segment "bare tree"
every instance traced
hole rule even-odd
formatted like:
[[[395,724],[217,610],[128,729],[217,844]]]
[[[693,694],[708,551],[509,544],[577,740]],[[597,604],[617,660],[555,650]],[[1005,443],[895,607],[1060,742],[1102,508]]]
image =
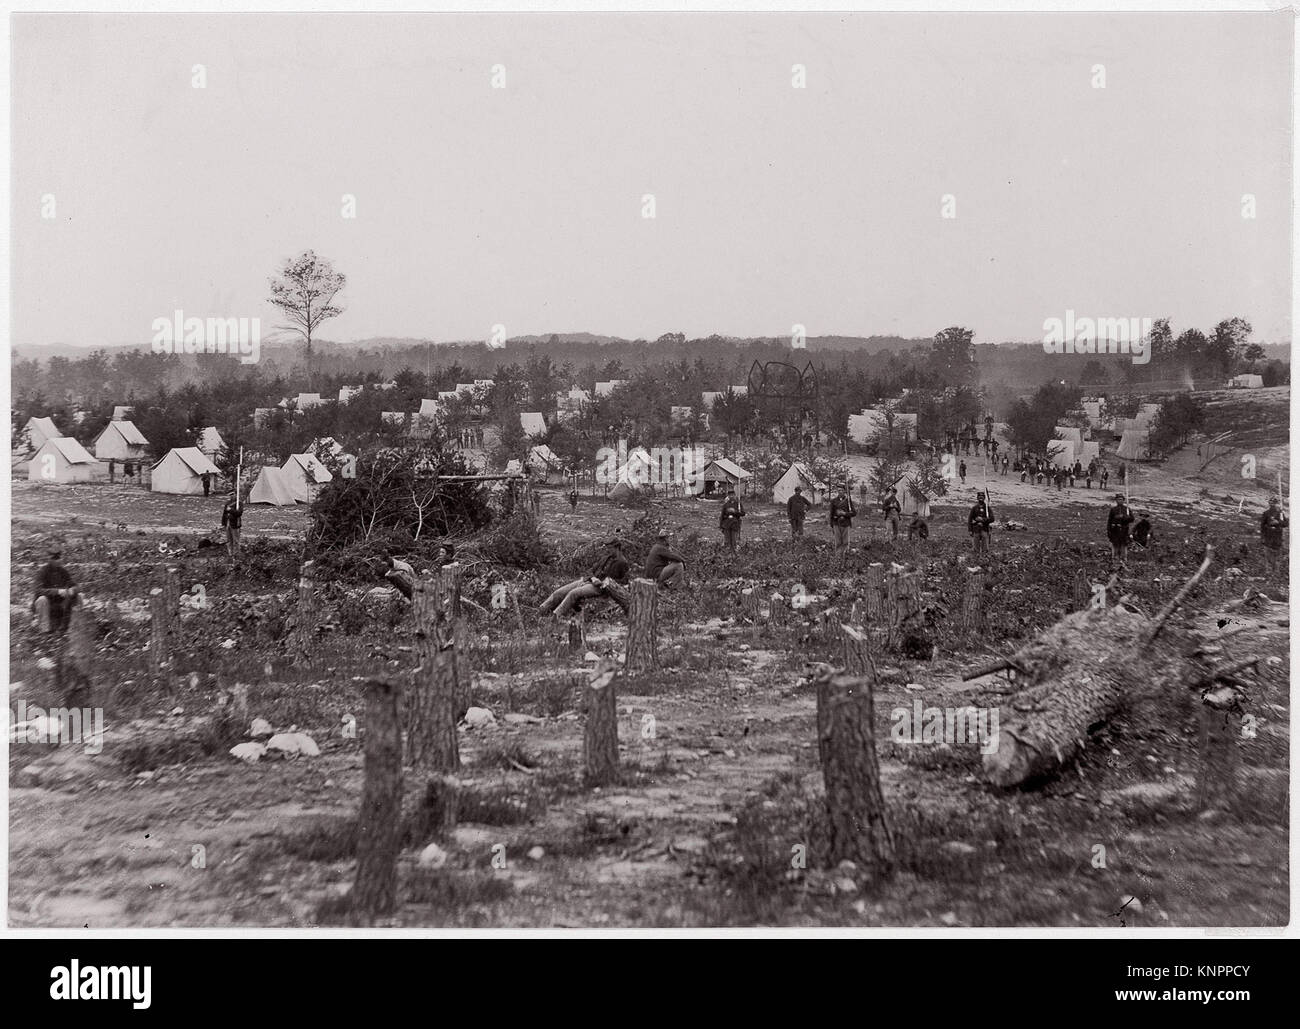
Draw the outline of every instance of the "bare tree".
[[[323,321],[343,313],[344,309],[333,304],[334,297],[346,286],[346,276],[334,270],[330,261],[309,250],[294,258],[287,259],[277,278],[270,279],[271,295],[267,300],[286,315],[290,324],[275,327],[297,333],[304,338],[308,386],[312,386],[312,341],[315,330]]]

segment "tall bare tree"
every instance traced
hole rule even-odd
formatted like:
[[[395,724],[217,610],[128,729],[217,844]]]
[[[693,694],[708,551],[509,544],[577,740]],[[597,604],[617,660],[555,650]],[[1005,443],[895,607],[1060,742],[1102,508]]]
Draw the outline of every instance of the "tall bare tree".
[[[267,300],[287,316],[289,324],[275,327],[298,333],[304,339],[308,388],[312,386],[312,341],[315,330],[324,321],[343,313],[344,309],[333,304],[334,297],[346,286],[346,276],[335,271],[330,261],[309,250],[297,256],[286,260],[278,276],[270,279],[271,296]]]

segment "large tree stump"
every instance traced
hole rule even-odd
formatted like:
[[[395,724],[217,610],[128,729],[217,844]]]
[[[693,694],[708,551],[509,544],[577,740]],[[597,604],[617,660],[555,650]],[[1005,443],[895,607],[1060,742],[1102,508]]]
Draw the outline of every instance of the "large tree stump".
[[[768,624],[773,627],[787,625],[789,609],[784,598],[774,593],[768,597]]]
[[[435,775],[427,781],[423,790],[407,790],[402,799],[402,847],[420,846],[435,837],[446,837],[457,825],[461,786],[459,779],[451,775]]]
[[[653,580],[637,578],[631,582],[631,601],[628,622],[625,668],[630,672],[658,668],[657,641],[657,585]]]
[[[866,568],[865,583],[865,616],[867,621],[873,623],[879,623],[884,620],[886,609],[886,592],[885,569],[883,563],[873,562]]]
[[[888,628],[886,645],[892,649],[900,648],[908,630],[914,627],[914,620],[919,616],[921,607],[920,574],[900,570],[889,573],[886,603]]]
[[[150,592],[149,600],[150,620],[150,664],[155,672],[161,672],[170,662],[170,648],[171,634],[169,630],[169,619],[166,607],[166,596],[163,588],[153,588]]]
[[[461,567],[459,562],[452,562],[439,569],[439,581],[442,593],[444,607],[448,618],[453,621],[461,617]]]
[[[311,668],[315,662],[314,642],[320,614],[319,603],[315,587],[315,567],[313,561],[309,560],[302,564],[298,586],[297,604],[291,646],[294,660],[305,667]]]
[[[1199,714],[1197,784],[1196,803],[1198,812],[1209,808],[1226,808],[1237,796],[1241,761],[1238,739],[1241,723],[1241,711],[1236,692],[1228,685],[1205,694]]]
[[[986,572],[982,567],[968,567],[962,603],[962,627],[968,632],[980,632],[985,628],[984,605],[985,582]]]
[[[68,629],[61,642],[56,667],[56,690],[64,705],[68,707],[88,706],[93,694],[92,669],[94,665],[93,620],[78,603],[70,610]]]
[[[36,598],[34,602],[34,611],[39,632],[43,634],[49,634],[51,630],[50,601],[48,597],[43,595]]]
[[[586,784],[594,786],[607,785],[617,780],[619,771],[618,734],[615,681],[617,666],[609,660],[601,660],[584,692],[585,721],[584,728],[584,770]]]
[[[869,638],[866,632],[849,625],[841,625],[840,630],[843,642],[843,666],[846,673],[857,675],[869,675],[874,682],[875,672],[869,649]]]
[[[756,586],[742,589],[741,600],[742,612],[753,624],[757,624],[760,619],[761,605],[761,589]]]
[[[398,685],[389,681],[373,679],[366,682],[366,718],[364,752],[364,782],[358,821],[356,878],[351,898],[352,911],[365,921],[393,913],[397,902],[397,861],[402,835],[401,814],[402,772]]]
[[[443,643],[444,621],[441,593],[431,583],[415,582],[413,593],[413,611],[416,621],[415,651],[418,662],[406,701],[407,761],[413,768],[443,772],[455,772],[459,767],[457,724],[457,686],[454,647],[454,640]]]
[[[817,679],[817,723],[819,756],[825,784],[828,821],[829,865],[833,867],[848,859],[877,879],[889,876],[895,860],[895,847],[884,804],[875,745],[872,675],[834,674],[824,669]]]

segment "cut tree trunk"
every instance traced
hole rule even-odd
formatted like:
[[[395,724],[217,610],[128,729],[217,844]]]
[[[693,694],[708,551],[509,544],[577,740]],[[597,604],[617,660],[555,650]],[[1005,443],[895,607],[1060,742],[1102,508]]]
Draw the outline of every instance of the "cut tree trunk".
[[[609,578],[604,578],[601,583],[602,590],[621,607],[625,615],[630,613],[631,601],[631,596],[627,588]]]
[[[865,619],[871,623],[881,623],[885,616],[886,587],[885,580],[885,569],[883,563],[875,562],[867,566],[865,580]]]
[[[452,562],[442,567],[439,572],[439,580],[444,600],[445,608],[448,618],[454,620],[461,618],[461,567],[459,562]]]
[[[1150,620],[1119,605],[1071,613],[1009,658],[1024,675],[1025,685],[1009,700],[1010,714],[1001,708],[999,728],[992,751],[982,758],[985,777],[1000,787],[1023,785],[1051,778],[1074,761],[1090,734],[1135,699],[1144,695],[1161,695],[1196,678],[1179,646],[1159,638],[1170,615],[1207,571],[1214,552],[1208,547],[1201,567],[1156,619]]]
[[[394,912],[397,900],[397,860],[402,838],[401,813],[402,772],[398,685],[384,680],[372,679],[366,683],[366,718],[364,752],[364,782],[357,826],[357,862],[355,883],[351,896],[351,906],[354,913],[367,921]]]
[[[984,613],[985,570],[979,567],[968,567],[962,606],[962,626],[966,632],[981,632],[985,625]]]
[[[866,675],[875,681],[875,671],[869,649],[869,638],[867,633],[850,625],[842,625],[840,629],[843,641],[843,665],[846,673],[856,675]]]
[[[915,620],[919,617],[921,605],[920,574],[898,570],[891,572],[888,577],[888,589],[886,601],[888,625],[887,645],[891,650],[901,647],[907,632],[914,627]]]
[[[568,620],[568,645],[571,653],[584,653],[586,648],[585,629],[585,620],[583,611],[579,610]]]
[[[833,867],[848,859],[876,880],[887,877],[894,868],[895,847],[884,804],[875,745],[873,700],[873,682],[870,675],[833,674],[823,669],[817,680],[817,724],[819,757],[825,785],[828,820],[829,865]]]
[[[436,837],[444,837],[457,826],[461,782],[452,775],[435,775],[429,779],[423,791],[410,790],[403,796],[402,811],[402,847],[421,846]]]
[[[67,708],[88,706],[93,694],[92,670],[94,666],[93,620],[78,603],[70,610],[68,629],[63,639],[57,663],[57,694]]]
[[[617,665],[605,659],[599,664],[585,690],[584,759],[585,782],[589,785],[599,787],[617,781],[619,770],[618,735],[615,682]]]
[[[638,578],[631,583],[631,600],[628,624],[625,667],[629,671],[640,671],[658,668],[659,664],[657,652],[657,584],[650,579]]]
[[[1241,761],[1238,739],[1241,722],[1241,714],[1236,692],[1230,687],[1225,687],[1207,694],[1203,700],[1199,714],[1197,788],[1196,799],[1197,811],[1229,807],[1237,796]]]
[[[319,620],[319,606],[315,588],[315,567],[313,561],[309,560],[303,563],[300,574],[294,628],[291,643],[294,660],[305,668],[311,668],[315,662],[314,645],[315,635]]]
[[[442,642],[442,609],[440,592],[427,583],[417,582],[413,594],[413,611],[416,621],[415,645],[418,664],[412,677],[412,687],[407,696],[406,716],[408,761],[415,769],[454,773],[459,767],[457,731],[457,690],[454,643],[444,646]]]

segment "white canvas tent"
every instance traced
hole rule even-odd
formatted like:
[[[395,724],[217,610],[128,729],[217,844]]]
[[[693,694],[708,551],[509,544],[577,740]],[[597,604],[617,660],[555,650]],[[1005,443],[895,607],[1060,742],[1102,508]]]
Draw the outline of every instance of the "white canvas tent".
[[[520,459],[510,459],[505,466],[503,474],[510,476],[523,476],[523,467]]]
[[[829,487],[823,482],[815,477],[802,462],[794,462],[778,480],[773,488],[773,502],[784,505],[793,494],[796,486],[802,487],[804,496],[814,505],[822,503],[829,495]]]
[[[1089,423],[1090,427],[1094,429],[1103,429],[1106,427],[1102,417],[1102,412],[1103,402],[1099,400],[1085,400],[1080,403]]]
[[[1081,447],[1083,441],[1081,430],[1072,427],[1057,425],[1054,429],[1055,438],[1071,443],[1076,450]]]
[[[117,459],[122,460],[137,460],[144,457],[148,442],[131,420],[110,421],[93,443],[94,455],[99,460]]]
[[[285,478],[294,491],[311,495],[315,487],[325,484],[333,479],[333,475],[320,461],[310,454],[294,454],[288,458],[282,468]]]
[[[701,406],[706,411],[711,411],[716,401],[726,394],[718,391],[705,391],[701,393]]]
[[[1071,441],[1055,439],[1047,442],[1046,452],[1053,466],[1060,468],[1072,468],[1076,460],[1075,446]]]
[[[197,447],[174,448],[152,467],[151,491],[168,494],[183,495],[203,495],[202,474],[206,472],[215,478],[220,476],[219,470]]]
[[[63,438],[50,417],[31,417],[25,426],[32,452],[39,451],[48,439]]]
[[[726,458],[719,457],[711,460],[706,464],[703,473],[706,494],[711,492],[716,488],[716,484],[721,483],[727,486],[742,487],[753,477],[751,472]]]
[[[629,385],[630,380],[610,380],[608,381],[595,383],[595,396],[609,396],[617,389]]]
[[[1080,448],[1077,458],[1084,468],[1086,469],[1090,462],[1099,458],[1099,444],[1092,441],[1085,441]]]
[[[96,463],[94,457],[84,449],[78,441],[70,437],[53,436],[45,441],[30,461],[28,472],[29,481],[52,483],[87,482],[93,480]]]
[[[922,492],[915,479],[909,474],[903,474],[892,486],[896,490],[902,513],[907,516],[918,514],[925,518],[929,518],[931,514],[930,504],[928,499]]]
[[[263,466],[250,492],[248,502],[254,504],[270,504],[276,506],[290,506],[298,502],[310,502],[311,496],[304,491],[297,490],[293,481],[289,480],[280,468],[275,466]]]
[[[1229,388],[1263,388],[1263,383],[1262,375],[1254,374],[1240,374],[1230,379],[1227,384]]]
[[[300,411],[308,409],[319,405],[323,403],[322,396],[318,393],[299,393],[295,401],[296,409]]]
[[[347,386],[341,386],[338,392],[338,402],[342,404],[348,403],[352,397],[362,392],[362,386],[353,387]]]
[[[216,428],[211,425],[202,429],[198,435],[197,447],[205,454],[211,457],[217,453],[224,444],[223,439]]]
[[[522,430],[526,437],[534,437],[544,435],[547,430],[543,415],[539,412],[521,412],[519,416]]]
[[[540,444],[531,448],[528,458],[529,471],[533,474],[544,478],[552,473],[558,474],[563,472],[563,461],[545,444]]]
[[[111,419],[113,421],[121,421],[130,419],[134,414],[134,407],[131,405],[120,405],[115,407]]]
[[[1141,460],[1149,457],[1149,431],[1144,429],[1130,428],[1124,432],[1117,454],[1119,458],[1130,460]]]

